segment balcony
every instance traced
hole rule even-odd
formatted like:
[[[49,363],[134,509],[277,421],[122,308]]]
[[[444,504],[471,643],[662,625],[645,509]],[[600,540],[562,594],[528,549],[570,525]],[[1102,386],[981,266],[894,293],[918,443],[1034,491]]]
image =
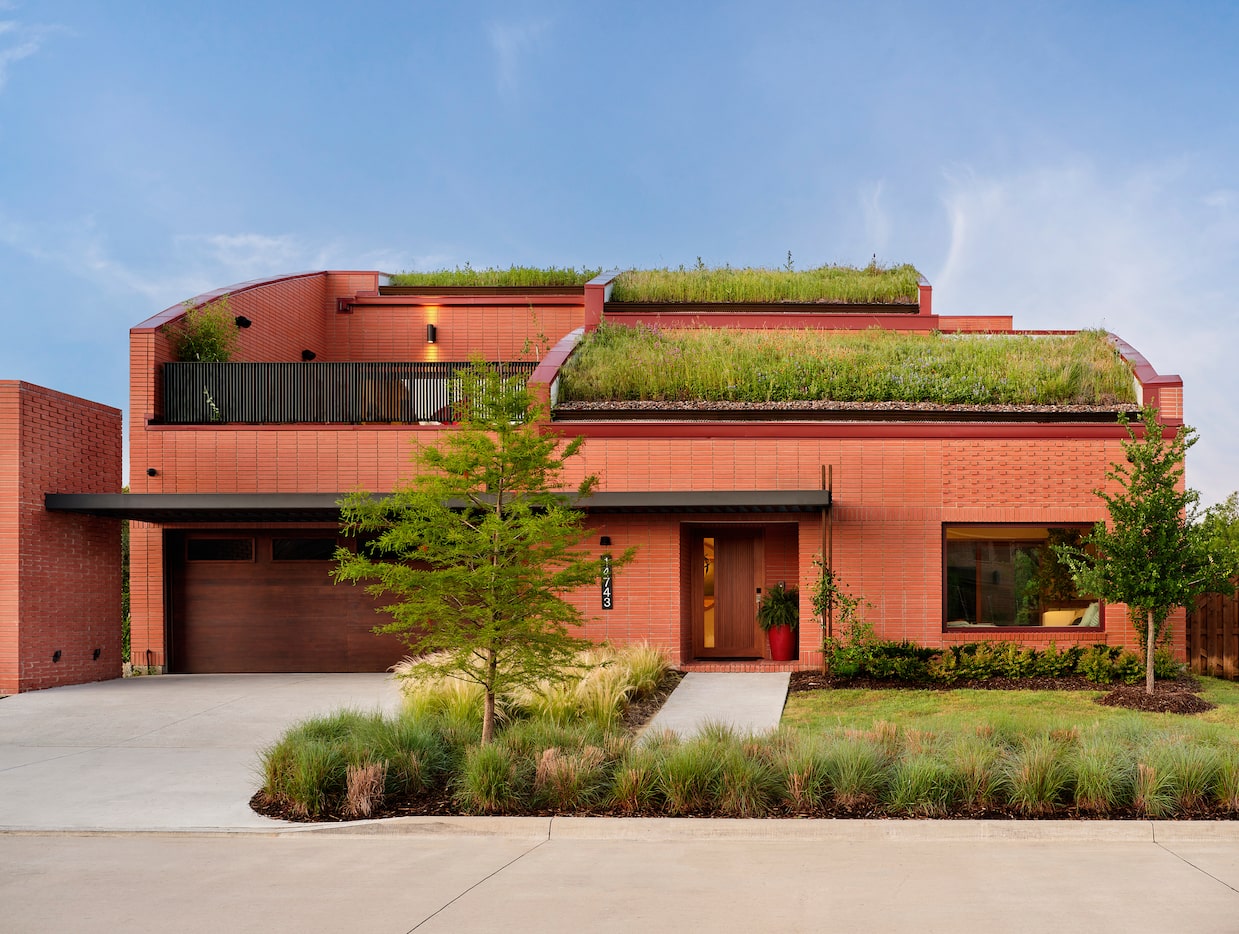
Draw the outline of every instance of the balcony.
[[[163,364],[162,423],[184,425],[330,423],[354,424],[377,423],[438,423],[454,421],[453,406],[461,398],[459,371],[468,367],[468,362],[424,362],[218,363],[178,362]],[[534,362],[490,363],[505,375],[525,381],[537,366]]]

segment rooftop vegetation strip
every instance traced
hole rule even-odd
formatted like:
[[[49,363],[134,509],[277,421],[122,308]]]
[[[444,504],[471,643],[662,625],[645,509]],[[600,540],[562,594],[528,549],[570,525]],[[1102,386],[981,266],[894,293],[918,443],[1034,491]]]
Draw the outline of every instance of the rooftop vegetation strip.
[[[864,268],[829,265],[803,270],[756,268],[710,267],[700,264],[691,268],[636,270],[625,271],[616,279],[611,296],[613,302],[726,303],[798,302],[846,303],[915,303],[918,299],[919,272],[914,266],[906,264],[888,267],[872,264]]]
[[[925,402],[949,404],[1111,405],[1136,401],[1132,372],[1102,331],[1084,331],[1065,336],[904,334],[874,329],[861,332],[815,331],[743,331],[728,329],[661,330],[650,326],[628,327],[605,324],[583,341],[562,372],[559,400],[565,402],[644,401],[678,402],[725,401],[759,403],[802,400],[832,402]]]
[[[527,287],[550,286],[581,286],[600,273],[599,269],[548,267],[512,266],[507,269],[494,268],[474,269],[467,263],[463,266],[449,270],[398,273],[391,276],[391,284],[395,286],[416,287]]]

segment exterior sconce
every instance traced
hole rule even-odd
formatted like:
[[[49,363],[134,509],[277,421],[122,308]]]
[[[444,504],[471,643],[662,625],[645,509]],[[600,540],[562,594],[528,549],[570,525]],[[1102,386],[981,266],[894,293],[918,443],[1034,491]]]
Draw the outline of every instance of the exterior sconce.
[[[605,535],[600,538],[599,546],[612,546],[612,541],[610,536],[605,536]]]
[[[252,321],[243,315],[238,315],[235,319],[236,326],[243,329],[251,327]]]
[[[52,657],[52,663],[58,663],[62,655],[62,651],[58,649],[53,652]]]
[[[435,344],[437,340],[437,327],[433,324],[427,324],[426,329],[426,340],[428,344]]]
[[[301,353],[301,358],[303,362],[310,362],[316,358],[316,353],[308,349],[304,349]]]
[[[149,467],[146,472],[147,476],[154,477],[158,475],[157,468]]]
[[[97,647],[93,650],[92,659],[96,661],[100,658],[101,654],[101,649]]]

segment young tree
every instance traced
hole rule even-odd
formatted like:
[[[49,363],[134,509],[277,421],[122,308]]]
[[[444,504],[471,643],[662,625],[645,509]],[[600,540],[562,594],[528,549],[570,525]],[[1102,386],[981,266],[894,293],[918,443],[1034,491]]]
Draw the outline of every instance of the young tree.
[[[1225,587],[1238,568],[1235,550],[1218,546],[1207,526],[1198,521],[1198,493],[1183,486],[1185,452],[1197,441],[1194,429],[1183,425],[1167,440],[1154,408],[1146,406],[1141,415],[1142,433],[1122,418],[1130,439],[1122,443],[1127,462],[1111,464],[1106,477],[1123,486],[1120,492],[1095,491],[1108,507],[1110,523],[1097,523],[1079,546],[1054,545],[1061,559],[1068,565],[1079,590],[1107,601],[1126,603],[1146,651],[1146,692],[1154,693],[1154,649],[1171,609],[1186,605],[1202,592]]]
[[[383,499],[356,492],[341,502],[343,531],[349,535],[377,533],[377,537],[354,553],[340,548],[333,575],[337,581],[370,581],[366,590],[375,595],[393,595],[396,601],[382,608],[393,620],[375,631],[399,634],[421,662],[422,670],[478,683],[485,692],[482,743],[493,741],[496,696],[513,686],[556,677],[561,666],[585,643],[571,633],[582,621],[581,613],[563,595],[600,577],[601,561],[576,548],[585,536],[583,514],[572,502],[592,491],[597,478],[588,476],[571,496],[556,492],[565,461],[578,452],[582,438],[566,443],[541,433],[536,425],[537,407],[522,383],[478,362],[460,374],[463,400],[456,408],[463,427],[418,453],[420,471],[413,481]],[[615,558],[614,567],[631,560],[631,552]]]

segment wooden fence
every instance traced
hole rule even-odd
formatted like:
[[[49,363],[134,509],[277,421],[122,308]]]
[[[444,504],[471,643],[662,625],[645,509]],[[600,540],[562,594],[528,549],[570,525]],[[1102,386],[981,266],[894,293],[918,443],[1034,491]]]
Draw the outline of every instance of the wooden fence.
[[[1239,596],[1231,595],[1206,594],[1198,599],[1195,606],[1188,610],[1186,628],[1187,658],[1192,673],[1239,680]]]

